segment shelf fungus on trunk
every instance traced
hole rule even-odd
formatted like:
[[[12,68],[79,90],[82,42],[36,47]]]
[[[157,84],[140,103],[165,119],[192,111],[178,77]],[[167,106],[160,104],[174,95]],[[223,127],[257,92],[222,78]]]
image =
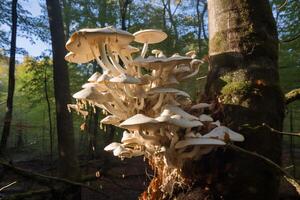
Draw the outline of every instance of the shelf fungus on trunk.
[[[212,104],[205,102],[187,105],[177,99],[185,99],[191,102],[189,94],[176,88],[180,81],[197,75],[199,68],[203,61],[196,58],[196,51],[190,51],[184,56],[176,54],[168,58],[158,49],[152,51],[155,56],[145,57],[149,44],[162,42],[167,36],[163,31],[151,29],[140,31],[133,34],[110,27],[105,28],[83,29],[75,32],[67,42],[66,47],[70,51],[65,58],[68,62],[83,63],[96,59],[99,65],[103,70],[103,74],[97,72],[88,79],[88,83],[83,85],[83,89],[73,95],[78,104],[68,106],[80,114],[87,115],[85,110],[87,105],[101,108],[110,115],[101,120],[101,123],[110,124],[125,129],[121,142],[114,142],[105,147],[105,151],[112,151],[114,155],[122,159],[137,156],[143,156],[147,158],[157,173],[155,176],[160,178],[160,193],[172,195],[174,184],[171,180],[178,180],[178,184],[184,187],[185,178],[181,173],[181,169],[187,160],[200,160],[202,156],[207,154],[224,145],[228,142],[240,142],[244,140],[243,136],[231,130],[212,118],[209,114],[213,109]],[[139,50],[129,44],[133,41],[145,44],[140,57],[132,57]]]

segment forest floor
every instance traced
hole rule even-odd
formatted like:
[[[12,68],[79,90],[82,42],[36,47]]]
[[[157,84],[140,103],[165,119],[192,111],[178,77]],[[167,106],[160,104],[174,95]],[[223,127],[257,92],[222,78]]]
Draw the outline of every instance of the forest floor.
[[[93,200],[95,199],[100,200],[104,199],[119,200],[123,200],[125,199],[130,200],[137,199],[140,194],[144,191],[150,180],[152,175],[152,172],[142,158],[134,158],[121,161],[121,160],[110,155],[105,154],[93,160],[88,160],[82,157],[80,163],[82,175],[83,173],[82,179],[85,184],[98,189],[104,193],[97,193],[85,188],[81,188],[81,198],[77,198],[84,200]],[[49,194],[43,195],[39,198],[33,196],[28,198],[25,198],[29,191],[39,191],[48,188],[38,184],[34,181],[15,174],[15,173],[0,167],[0,188],[13,182],[18,181],[15,184],[1,191],[0,192],[0,200],[4,197],[12,197],[16,199],[52,199]],[[29,160],[24,161],[23,159],[16,162],[10,163],[16,167],[51,176],[56,176],[56,163],[54,162],[51,168],[50,157],[46,157],[42,161],[41,159]],[[16,194],[24,194],[24,198],[21,196],[16,196]],[[20,155],[15,156],[20,158]],[[67,199],[63,197],[60,199]]]
[[[77,199],[88,200],[102,200],[106,199],[115,200],[133,200],[138,199],[139,195],[145,190],[153,174],[146,162],[141,158],[136,158],[121,160],[106,153],[93,159],[89,159],[85,156],[80,156],[80,163],[83,183],[92,187],[100,189],[103,193],[94,192],[86,188],[81,187],[80,195]],[[0,168],[0,188],[11,183],[17,181],[14,185],[2,190],[0,189],[0,200],[4,197],[14,197],[14,199],[54,199],[58,200],[58,198],[53,198],[50,191],[43,195],[33,195],[27,198],[24,198],[29,191],[42,191],[48,189],[48,188],[39,184],[34,181],[16,174],[1,167]],[[30,160],[24,156],[29,154],[28,153],[24,154],[14,152],[14,162],[12,164],[16,167],[51,176],[56,176],[56,161],[51,166],[50,157],[45,156],[43,159],[35,159],[31,158]],[[280,188],[280,200],[294,200],[298,199],[297,195],[292,187],[287,182],[283,181]],[[283,166],[290,166],[290,154],[289,149],[285,146],[283,153]],[[300,148],[296,148],[294,151],[295,155],[300,155]],[[59,199],[67,199],[63,192],[61,194]],[[299,158],[294,161],[299,164],[300,164]],[[291,173],[291,168],[286,169]],[[15,196],[17,195],[24,194],[24,196]],[[299,170],[295,172],[299,175]]]

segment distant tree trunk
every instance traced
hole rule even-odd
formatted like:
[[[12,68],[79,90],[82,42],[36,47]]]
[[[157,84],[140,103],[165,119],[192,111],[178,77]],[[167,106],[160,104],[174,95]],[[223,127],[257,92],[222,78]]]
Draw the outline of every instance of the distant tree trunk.
[[[201,51],[202,44],[201,40],[201,37],[202,23],[205,23],[202,21],[200,9],[199,7],[200,5],[200,0],[197,0],[196,5],[197,20],[198,24],[197,31],[198,49],[198,52],[200,55]]]
[[[50,148],[50,158],[51,164],[52,166],[53,158],[53,138],[52,129],[53,131],[52,125],[51,108],[48,92],[48,84],[47,69],[47,65],[45,65],[44,68],[44,86],[45,98],[47,105],[48,120],[49,128],[49,132]]]
[[[284,114],[284,99],[279,86],[278,63],[278,42],[276,26],[268,0],[253,1],[249,0],[208,0],[209,28],[209,58],[212,69],[208,75],[206,90],[206,98],[217,105],[214,116],[227,126],[245,136],[245,142],[238,144],[247,150],[256,152],[280,164],[282,135],[272,133],[270,129],[261,125],[265,123],[275,129],[281,130]],[[182,169],[178,171],[182,174],[183,180],[177,178],[172,174],[164,174],[166,166],[162,163],[158,163],[163,166],[155,166],[156,173],[142,199],[153,199],[202,200],[207,199],[220,200],[273,200],[278,199],[278,188],[281,177],[270,165],[258,158],[237,152],[230,148],[224,147],[216,150],[196,161],[186,161]],[[171,196],[159,190],[165,182],[173,183]]]
[[[128,7],[132,0],[119,0],[120,11],[121,19],[121,26],[122,30],[127,30],[126,23],[126,19],[127,11]]]
[[[50,27],[52,44],[53,60],[53,67],[54,89],[56,104],[56,109],[57,131],[58,141],[59,163],[59,170],[60,176],[71,179],[75,179],[79,176],[79,171],[78,162],[76,156],[73,126],[72,119],[72,115],[68,112],[67,108],[67,104],[71,102],[70,95],[69,82],[69,78],[67,65],[64,59],[64,55],[66,54],[64,47],[65,42],[63,24],[61,10],[59,3],[59,0],[46,0]]]
[[[67,39],[70,35],[70,27],[71,23],[70,8],[70,4],[68,0],[62,0],[63,14],[64,30],[64,34]]]
[[[10,130],[12,118],[13,108],[13,99],[15,87],[15,62],[16,46],[17,26],[17,17],[18,19],[17,12],[17,6],[18,2],[17,0],[13,0],[12,3],[12,27],[10,46],[9,70],[9,80],[8,87],[7,104],[6,111],[4,119],[4,123],[2,133],[0,148],[0,154],[2,154],[5,149],[6,149],[8,137],[9,137]]]
[[[105,27],[105,23],[107,22],[107,1],[99,0],[97,0],[96,3],[98,6],[98,11],[99,9],[98,16],[99,17],[97,17],[101,27]]]

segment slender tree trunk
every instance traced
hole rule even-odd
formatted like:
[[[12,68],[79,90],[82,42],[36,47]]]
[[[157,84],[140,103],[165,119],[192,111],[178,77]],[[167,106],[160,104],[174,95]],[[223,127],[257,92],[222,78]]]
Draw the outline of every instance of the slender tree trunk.
[[[64,25],[64,34],[67,39],[70,35],[70,26],[71,22],[70,9],[70,4],[68,0],[62,0],[63,11],[64,21],[63,19]]]
[[[198,22],[197,32],[198,48],[198,53],[201,54],[201,48],[202,46],[201,37],[202,23],[204,23],[202,20],[199,5],[200,7],[200,0],[197,0],[196,5],[197,23]]]
[[[278,38],[276,26],[268,0],[252,1],[254,0],[236,0],[230,1],[208,0],[209,28],[209,46],[210,64],[212,69],[209,73],[206,88],[206,95],[213,99],[218,99],[223,111],[219,115],[224,123],[243,134],[245,139],[241,146],[247,150],[254,151],[267,157],[277,163],[280,163],[281,155],[281,145],[282,137],[266,128],[253,129],[245,128],[246,123],[250,126],[259,126],[265,123],[278,130],[282,129],[284,113],[284,100],[279,86],[278,63]],[[250,157],[244,157],[228,151],[222,156],[228,168],[215,182],[222,185],[222,189],[216,188],[214,189],[226,199],[277,199],[280,176],[267,165]]]
[[[205,41],[208,41],[208,39],[205,29],[204,16],[207,10],[207,3],[204,3],[204,6],[201,14],[202,28],[203,38],[204,36]]]
[[[13,99],[15,87],[15,62],[16,46],[17,26],[17,17],[18,19],[17,12],[17,6],[18,2],[17,0],[13,0],[12,3],[12,27],[10,46],[9,70],[9,80],[8,87],[7,104],[6,111],[4,119],[4,123],[2,133],[0,148],[0,154],[2,154],[5,149],[6,149],[8,137],[9,137],[12,118],[13,110]]]
[[[66,53],[64,47],[65,42],[61,9],[59,4],[59,0],[46,0],[49,19],[50,28],[52,44],[53,58],[53,67],[54,89],[56,104],[56,109],[57,131],[58,141],[59,163],[59,170],[60,176],[71,179],[75,179],[79,176],[79,171],[78,162],[76,156],[74,135],[72,119],[72,115],[68,112],[67,108],[67,104],[71,102],[70,95],[68,69],[64,57]]]
[[[44,74],[44,86],[45,98],[47,105],[48,120],[49,128],[49,132],[50,148],[50,156],[51,166],[53,162],[53,142],[52,125],[51,108],[48,92],[48,84],[47,69],[47,65],[45,65]]]
[[[131,0],[119,0],[120,11],[121,19],[121,26],[122,30],[127,30],[126,24],[126,20],[127,10],[128,7],[131,2]]]

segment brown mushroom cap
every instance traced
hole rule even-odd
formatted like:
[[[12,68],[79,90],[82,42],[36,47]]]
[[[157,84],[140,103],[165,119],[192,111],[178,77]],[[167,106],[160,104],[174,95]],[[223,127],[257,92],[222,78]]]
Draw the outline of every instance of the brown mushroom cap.
[[[149,69],[156,69],[160,67],[167,68],[167,67],[171,68],[175,68],[178,65],[189,65],[192,59],[190,57],[180,56],[174,56],[167,58],[163,58],[150,56],[146,58],[139,57],[134,60],[134,62],[135,64],[143,67]]]
[[[145,30],[141,30],[133,34],[135,38],[134,41],[135,41],[139,43],[144,43],[153,44],[161,42],[167,38],[167,34],[164,32],[160,30],[154,29],[147,29]]]
[[[132,40],[133,42],[134,37],[131,33],[111,27],[105,27],[105,28],[83,29],[80,30],[72,34],[70,38],[67,42],[66,44],[66,48],[70,51],[80,54],[84,53],[89,54],[91,53],[90,46],[90,45],[94,45],[100,42],[109,43],[117,43],[121,45],[128,45]]]
[[[69,62],[74,63],[81,64],[89,62],[93,60],[94,60],[94,58],[92,54],[77,54],[73,52],[69,52],[65,57],[65,60]]]

